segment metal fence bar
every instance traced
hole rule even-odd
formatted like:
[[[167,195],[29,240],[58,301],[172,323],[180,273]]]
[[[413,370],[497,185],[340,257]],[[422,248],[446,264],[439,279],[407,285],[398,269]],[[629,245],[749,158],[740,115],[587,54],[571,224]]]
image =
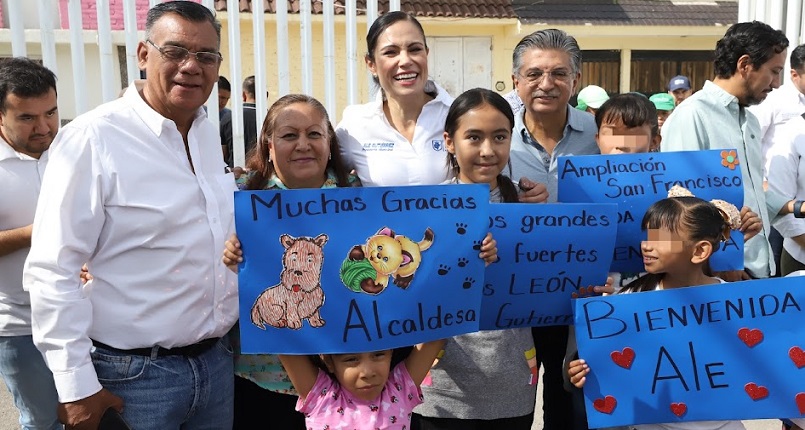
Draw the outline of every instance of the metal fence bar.
[[[267,71],[266,62],[265,14],[263,1],[256,1],[252,3],[253,13],[253,27],[255,66],[255,81],[256,135],[259,142],[259,138],[263,120],[267,112],[267,101],[266,97],[267,89],[266,75]]]
[[[7,5],[8,20],[11,32],[12,46],[12,55],[15,57],[26,57],[27,53],[24,30],[24,22],[20,5],[20,3],[11,0]]]
[[[287,2],[283,0],[276,2],[276,8],[275,13],[277,38],[276,36],[277,50],[278,84],[278,91],[277,98],[290,93],[289,55],[288,50],[289,39],[288,34],[288,25]]]
[[[245,157],[243,123],[243,102],[241,97],[242,61],[240,46],[240,16],[238,0],[227,0],[228,18],[229,54],[230,80],[232,93],[235,97],[231,98],[232,106],[232,120],[233,162],[235,166],[245,166]]]
[[[55,37],[53,25],[54,16],[57,11],[57,9],[51,0],[38,0],[39,9],[38,13],[40,24],[40,32],[41,48],[43,64],[58,76],[58,72],[55,42]]]
[[[356,0],[346,0],[346,35],[347,79],[347,94],[348,104],[351,105],[358,103],[358,90],[356,86],[357,43],[356,38],[357,31],[356,18],[357,13]]]
[[[335,71],[335,46],[334,23],[334,0],[323,0],[323,14],[324,18],[323,27],[324,60],[325,94],[325,106],[328,112],[329,117],[334,121],[337,116],[337,108],[335,86],[336,88]]]
[[[97,0],[96,3],[98,30],[98,40],[100,56],[100,60],[102,97],[103,102],[107,102],[117,98],[118,92],[114,86],[114,53],[112,47],[111,24],[109,2],[106,0]]]
[[[313,96],[313,83],[312,50],[311,5],[310,0],[300,0],[300,28],[302,73],[303,93]]]
[[[81,0],[69,0],[68,7],[69,30],[71,43],[71,56],[73,76],[74,99],[75,103],[76,115],[80,115],[88,110],[87,96],[86,91],[86,82],[81,77],[86,76],[85,57],[85,52],[83,38],[83,25],[81,5]]]
[[[137,49],[139,41],[139,36],[136,18],[136,0],[124,0],[123,6],[124,18],[126,63],[127,77],[129,83],[138,78],[140,73],[137,58]],[[124,82],[123,85],[127,84],[128,82]]]

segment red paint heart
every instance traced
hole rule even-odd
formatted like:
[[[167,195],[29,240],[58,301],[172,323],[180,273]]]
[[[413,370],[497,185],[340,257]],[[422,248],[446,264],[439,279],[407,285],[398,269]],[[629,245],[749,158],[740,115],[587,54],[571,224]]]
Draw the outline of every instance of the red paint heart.
[[[738,336],[749,348],[753,347],[762,341],[764,337],[762,331],[758,329],[741,328],[738,332]]]
[[[805,367],[805,351],[798,346],[794,346],[789,349],[789,356],[796,366],[798,368]]]
[[[671,403],[670,406],[671,411],[672,411],[676,416],[681,417],[687,412],[687,407],[685,403],[679,402],[681,403]]]
[[[760,386],[754,383],[747,383],[745,386],[745,390],[752,400],[756,401],[768,397],[770,391],[764,386]]]
[[[616,398],[610,395],[604,397],[606,398],[602,398],[594,400],[593,405],[596,410],[603,413],[610,414],[613,412],[617,404]]]
[[[614,351],[610,354],[613,362],[619,366],[629,370],[631,366],[635,357],[635,353],[633,349],[629,347],[625,347],[622,351]]]
[[[799,410],[800,414],[805,414],[805,393],[799,393],[795,396],[795,400]]]

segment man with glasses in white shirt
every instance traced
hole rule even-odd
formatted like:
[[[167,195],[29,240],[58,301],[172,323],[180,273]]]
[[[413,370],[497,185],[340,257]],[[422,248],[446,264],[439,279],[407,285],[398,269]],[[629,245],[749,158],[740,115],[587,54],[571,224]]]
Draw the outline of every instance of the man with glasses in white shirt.
[[[104,413],[110,408],[121,412],[124,419],[135,429],[226,429],[232,426],[233,372],[232,353],[225,335],[238,319],[236,277],[219,261],[225,240],[233,231],[233,175],[225,173],[218,131],[201,108],[210,95],[220,67],[220,25],[208,8],[191,1],[159,3],[147,13],[146,38],[137,48],[138,61],[147,78],[141,86],[131,85],[123,96],[73,120],[56,137],[35,216],[31,251],[24,270],[24,284],[31,295],[34,340],[54,375],[59,398],[59,419],[73,429],[96,429]],[[83,287],[77,277],[85,261],[94,278]]]

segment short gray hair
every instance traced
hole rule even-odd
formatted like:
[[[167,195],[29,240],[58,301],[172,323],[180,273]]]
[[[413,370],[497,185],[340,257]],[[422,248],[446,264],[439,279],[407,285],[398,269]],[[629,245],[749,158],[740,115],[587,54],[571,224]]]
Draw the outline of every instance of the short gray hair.
[[[216,18],[212,11],[205,6],[193,1],[179,0],[175,1],[168,1],[163,3],[159,3],[147,11],[145,30],[147,40],[151,40],[151,32],[154,25],[159,19],[168,14],[176,14],[185,20],[197,23],[209,22],[215,30],[220,46],[221,32],[221,24]]]
[[[565,52],[569,55],[573,74],[580,73],[582,59],[579,45],[574,37],[559,29],[548,29],[536,31],[524,37],[515,47],[513,53],[513,74],[518,74],[522,65],[522,57],[525,52],[531,49],[550,50],[557,50]]]

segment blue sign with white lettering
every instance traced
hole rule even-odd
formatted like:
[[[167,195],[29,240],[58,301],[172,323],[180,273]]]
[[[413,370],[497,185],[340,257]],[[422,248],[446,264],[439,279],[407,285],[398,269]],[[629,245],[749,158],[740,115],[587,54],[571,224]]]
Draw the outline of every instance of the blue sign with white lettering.
[[[580,358],[586,361],[590,369],[583,387],[589,426],[595,428],[635,424],[801,417],[805,415],[805,329],[803,324],[805,300],[804,277],[793,277],[749,281],[581,299],[575,301],[575,328]]]
[[[497,243],[499,261],[487,266],[481,314],[481,329],[487,330],[537,326],[568,325],[572,323],[572,297],[592,294],[591,287],[605,284],[617,230],[617,204],[536,204],[501,203],[490,205],[490,230]]]
[[[684,194],[686,189],[690,194],[708,201],[721,200],[733,206],[739,212],[743,205],[743,183],[740,164],[734,150],[703,150],[660,153],[647,153],[559,157],[558,178],[558,198],[560,202],[577,203],[618,203],[618,235],[613,256],[612,272],[640,272],[644,270],[640,245],[645,236],[640,227],[643,215],[651,204],[668,196],[670,190]],[[732,230],[730,238],[709,260],[714,271],[743,270],[743,232]]]
[[[243,353],[279,353],[302,354],[360,352],[388,349],[477,331],[485,263],[478,256],[480,245],[488,230],[489,189],[487,185],[444,185],[438,186],[385,187],[256,191],[240,191],[235,194],[236,227],[245,259],[239,268],[241,344]]]

